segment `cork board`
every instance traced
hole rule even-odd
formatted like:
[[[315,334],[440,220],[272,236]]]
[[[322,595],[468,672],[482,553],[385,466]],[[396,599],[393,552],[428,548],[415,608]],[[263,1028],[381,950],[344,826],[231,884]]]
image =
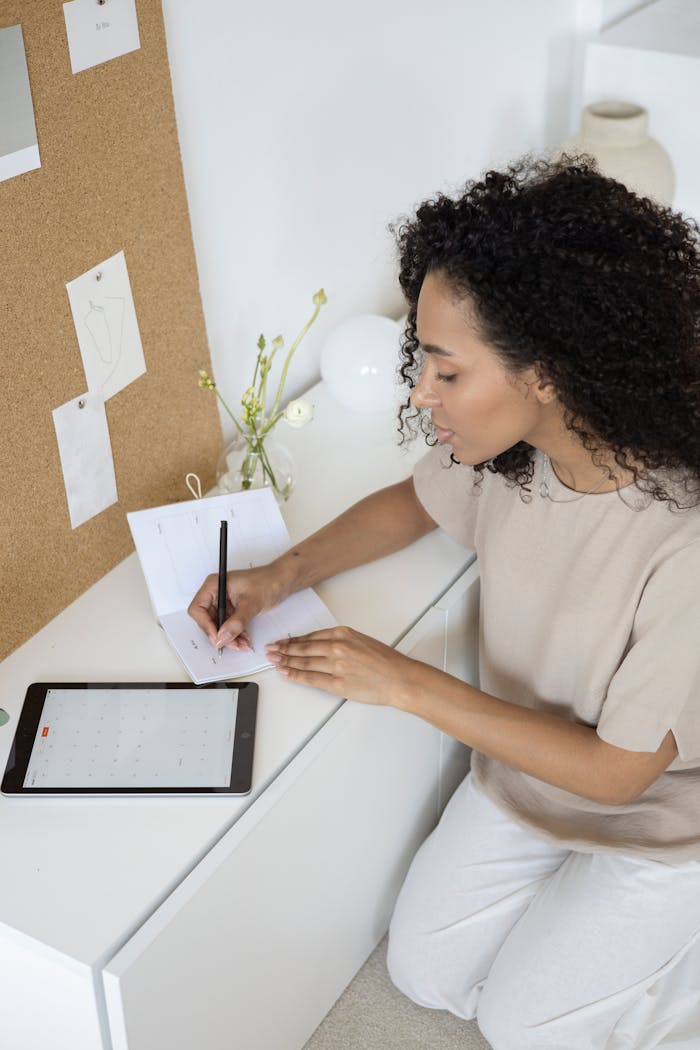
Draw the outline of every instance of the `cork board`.
[[[42,167],[0,183],[0,280],[2,292],[0,487],[0,658],[6,656],[133,550],[125,512],[189,498],[183,475],[195,470],[207,488],[223,441],[214,397],[197,388],[197,370],[210,365],[180,158],[160,0],[136,0],[141,49],[73,75],[71,69],[62,3],[51,0],[0,0],[0,28],[22,24]],[[123,249],[126,259],[147,371],[106,402],[119,502],[72,530],[51,411],[85,392],[87,386],[65,284]]]

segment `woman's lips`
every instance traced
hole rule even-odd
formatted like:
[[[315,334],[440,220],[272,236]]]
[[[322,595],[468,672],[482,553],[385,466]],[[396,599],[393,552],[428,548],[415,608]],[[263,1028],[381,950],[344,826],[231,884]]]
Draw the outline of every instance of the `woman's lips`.
[[[442,428],[436,425],[435,428],[435,432],[437,439],[439,443],[445,443],[449,441],[453,435],[454,431]]]

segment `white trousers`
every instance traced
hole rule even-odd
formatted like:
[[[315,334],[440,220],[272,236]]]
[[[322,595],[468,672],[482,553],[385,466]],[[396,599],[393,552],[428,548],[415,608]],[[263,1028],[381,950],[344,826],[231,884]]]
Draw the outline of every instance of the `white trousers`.
[[[588,854],[555,847],[515,824],[479,791],[468,776],[450,801],[439,824],[416,855],[397,902],[389,934],[388,968],[395,985],[417,1003],[476,1021],[495,1050],[700,1050],[700,861],[673,867],[645,859],[610,853]]]

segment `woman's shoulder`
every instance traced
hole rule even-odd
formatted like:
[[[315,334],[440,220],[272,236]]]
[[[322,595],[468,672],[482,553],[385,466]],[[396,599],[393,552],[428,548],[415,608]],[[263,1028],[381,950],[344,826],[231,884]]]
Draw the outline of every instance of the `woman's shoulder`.
[[[469,548],[474,547],[474,526],[478,509],[479,488],[475,474],[474,468],[461,464],[452,458],[449,446],[433,445],[417,463],[413,472],[414,487],[418,498],[435,522],[459,543]]]
[[[431,489],[449,491],[457,494],[470,489],[475,481],[475,472],[473,467],[461,464],[452,456],[451,446],[435,444],[430,447],[417,463],[414,469],[414,478],[419,480],[426,490]]]

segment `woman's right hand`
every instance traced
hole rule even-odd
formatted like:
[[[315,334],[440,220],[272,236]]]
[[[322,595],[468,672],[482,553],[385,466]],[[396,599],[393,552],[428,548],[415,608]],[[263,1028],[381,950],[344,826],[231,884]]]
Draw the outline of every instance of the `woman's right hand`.
[[[227,575],[227,617],[218,631],[217,626],[218,574],[212,574],[206,578],[189,605],[188,612],[210,640],[213,646],[241,650],[250,649],[251,645],[246,626],[257,615],[277,605],[288,593],[281,579],[281,574],[274,562],[267,565],[247,570],[232,570]]]

